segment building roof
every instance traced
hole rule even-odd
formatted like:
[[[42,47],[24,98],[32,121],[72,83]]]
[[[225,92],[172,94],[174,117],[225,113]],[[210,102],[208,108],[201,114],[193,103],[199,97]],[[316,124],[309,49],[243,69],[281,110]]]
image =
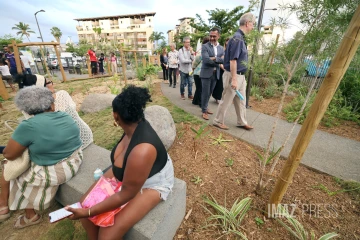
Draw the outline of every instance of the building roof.
[[[151,16],[155,16],[156,12],[148,12],[150,13],[145,13],[127,14],[122,15],[106,16],[95,17],[85,18],[81,18],[75,19],[73,20],[80,21],[97,20],[113,18],[125,18],[138,17]]]
[[[172,31],[174,30],[168,30],[167,33],[171,32]]]
[[[184,17],[178,20],[182,21],[186,19],[195,19],[192,17]]]

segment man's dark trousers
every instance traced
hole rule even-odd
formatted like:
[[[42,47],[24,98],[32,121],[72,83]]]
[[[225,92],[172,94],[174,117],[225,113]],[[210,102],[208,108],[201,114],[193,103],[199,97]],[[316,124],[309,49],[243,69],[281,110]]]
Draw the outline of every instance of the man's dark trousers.
[[[214,71],[213,75],[209,78],[201,78],[202,87],[201,100],[201,104],[202,112],[205,113],[207,112],[208,107],[208,103],[210,99],[210,97],[215,87],[217,79],[216,75],[216,71]]]

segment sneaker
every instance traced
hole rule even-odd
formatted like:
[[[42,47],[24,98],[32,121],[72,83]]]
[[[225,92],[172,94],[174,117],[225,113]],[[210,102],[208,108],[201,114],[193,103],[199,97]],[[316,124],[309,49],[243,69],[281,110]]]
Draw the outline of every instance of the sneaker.
[[[173,88],[176,88],[176,85],[173,85]]]
[[[188,96],[189,99],[193,99],[193,96]]]
[[[181,99],[184,100],[185,100],[185,98],[184,94],[181,94]]]

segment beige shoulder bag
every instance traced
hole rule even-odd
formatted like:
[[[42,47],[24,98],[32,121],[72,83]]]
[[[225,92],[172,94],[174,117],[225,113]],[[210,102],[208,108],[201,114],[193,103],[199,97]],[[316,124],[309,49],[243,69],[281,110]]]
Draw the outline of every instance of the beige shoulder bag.
[[[5,162],[3,166],[4,166],[4,177],[6,181],[12,180],[15,179],[27,170],[30,166],[30,159],[28,151],[28,149],[26,149],[21,156],[14,160],[10,160],[4,159]],[[13,131],[15,130],[7,123],[12,122],[16,122],[14,121],[5,121],[5,126]]]

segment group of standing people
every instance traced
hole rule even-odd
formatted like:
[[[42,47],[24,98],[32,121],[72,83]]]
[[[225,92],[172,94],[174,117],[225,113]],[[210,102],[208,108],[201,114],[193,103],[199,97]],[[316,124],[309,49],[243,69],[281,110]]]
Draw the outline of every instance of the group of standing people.
[[[108,61],[107,60],[104,54],[105,53],[101,53],[99,58],[97,58],[95,51],[91,48],[90,48],[87,53],[89,55],[91,66],[91,71],[92,75],[97,75],[98,73],[103,74],[105,73],[104,66],[104,61]],[[117,72],[117,59],[115,55],[116,54],[112,52],[109,59],[112,74],[118,73]]]
[[[6,80],[8,84],[9,84],[13,91],[16,91],[14,84],[14,80],[18,74],[17,70],[17,66],[14,53],[11,50],[8,46],[4,46],[2,51],[5,51],[0,53],[0,72],[3,80]],[[21,68],[24,74],[32,74],[30,66],[30,61],[21,51],[20,53],[19,51]]]
[[[213,125],[221,129],[227,130],[230,128],[224,124],[227,110],[233,102],[237,117],[237,127],[249,130],[254,128],[247,123],[246,116],[246,86],[245,73],[247,70],[248,53],[245,35],[254,29],[255,19],[254,14],[246,13],[240,17],[239,28],[231,38],[227,39],[224,47],[219,44],[220,32],[219,28],[212,28],[208,36],[203,39],[200,56],[200,51],[196,54],[190,46],[190,38],[186,36],[183,40],[184,45],[179,51],[175,50],[175,44],[170,44],[171,51],[167,54],[165,49],[160,58],[164,78],[165,82],[169,76],[169,86],[176,87],[176,70],[179,68],[181,78],[180,89],[181,99],[185,100],[185,87],[188,86],[188,98],[192,99],[192,103],[201,107],[202,118],[209,121],[209,114],[215,113],[209,109],[208,105],[211,95],[219,104],[213,121]],[[192,86],[194,78],[196,89],[194,96],[192,94]],[[243,99],[238,98],[237,91],[242,95]]]

